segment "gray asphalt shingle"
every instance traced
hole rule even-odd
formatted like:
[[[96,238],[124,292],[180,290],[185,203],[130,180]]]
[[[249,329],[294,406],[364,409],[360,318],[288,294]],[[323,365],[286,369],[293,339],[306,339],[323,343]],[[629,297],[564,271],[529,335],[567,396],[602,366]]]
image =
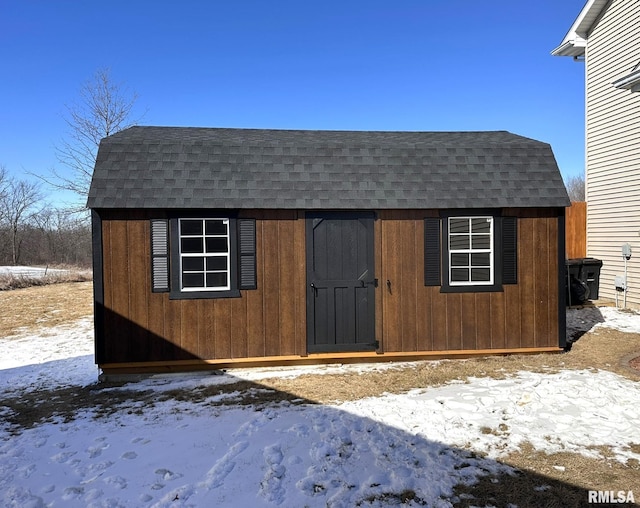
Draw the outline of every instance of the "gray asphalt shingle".
[[[89,208],[136,208],[403,209],[518,207],[565,207],[570,203],[551,148],[548,144],[503,131],[459,132],[312,131],[170,127],[132,127],[101,140],[88,200]]]

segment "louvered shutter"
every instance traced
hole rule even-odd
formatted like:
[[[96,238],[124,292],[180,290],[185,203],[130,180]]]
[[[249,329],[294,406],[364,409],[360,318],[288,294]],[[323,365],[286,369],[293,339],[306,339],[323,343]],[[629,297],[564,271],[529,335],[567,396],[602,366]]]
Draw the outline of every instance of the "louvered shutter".
[[[517,284],[517,217],[502,217],[502,284]]]
[[[238,229],[238,248],[239,258],[238,262],[239,270],[239,289],[257,289],[256,259],[256,223],[255,219],[237,219]]]
[[[426,218],[424,221],[425,230],[424,231],[424,279],[425,286],[441,286],[441,233],[440,218]]]
[[[169,268],[168,221],[164,219],[151,219],[151,253],[152,261],[151,265],[152,269],[152,292],[169,292]]]

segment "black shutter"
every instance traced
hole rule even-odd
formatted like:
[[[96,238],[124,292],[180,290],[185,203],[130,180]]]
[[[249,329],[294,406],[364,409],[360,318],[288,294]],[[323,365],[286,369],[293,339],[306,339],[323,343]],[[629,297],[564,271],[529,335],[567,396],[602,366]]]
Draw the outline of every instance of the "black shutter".
[[[424,253],[424,266],[425,286],[441,286],[441,233],[440,218],[426,218],[424,221],[425,228]]]
[[[168,230],[168,221],[164,219],[151,219],[151,248],[152,292],[169,292],[169,263]]]
[[[238,264],[239,268],[239,289],[257,289],[256,259],[256,223],[255,219],[237,219],[238,229],[238,245],[239,260]]]
[[[517,274],[518,270],[517,263],[517,217],[502,217],[502,284],[517,284]]]

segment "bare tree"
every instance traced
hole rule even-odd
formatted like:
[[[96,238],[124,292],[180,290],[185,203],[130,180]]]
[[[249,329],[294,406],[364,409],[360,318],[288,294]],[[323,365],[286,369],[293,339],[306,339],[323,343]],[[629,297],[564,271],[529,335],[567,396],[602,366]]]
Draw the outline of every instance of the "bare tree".
[[[576,175],[565,179],[565,184],[569,197],[572,202],[581,202],[586,200],[585,187],[585,179],[583,175]]]
[[[9,238],[9,243],[11,250],[11,262],[15,265],[19,263],[23,239],[22,231],[29,222],[36,212],[37,205],[41,203],[43,197],[38,184],[21,180],[12,180],[7,183],[5,194],[0,203],[0,215],[5,223]]]
[[[9,184],[8,175],[5,165],[0,165],[0,226],[4,219],[4,208],[3,204],[6,200],[8,187]]]
[[[57,160],[68,169],[68,174],[53,168],[51,177],[39,177],[56,189],[72,191],[82,199],[87,197],[99,144],[101,139],[133,125],[140,119],[132,121],[131,117],[138,95],[120,84],[112,82],[109,68],[102,68],[97,71],[92,79],[81,86],[79,101],[66,107],[67,111],[65,118],[68,128],[68,137],[55,147]]]

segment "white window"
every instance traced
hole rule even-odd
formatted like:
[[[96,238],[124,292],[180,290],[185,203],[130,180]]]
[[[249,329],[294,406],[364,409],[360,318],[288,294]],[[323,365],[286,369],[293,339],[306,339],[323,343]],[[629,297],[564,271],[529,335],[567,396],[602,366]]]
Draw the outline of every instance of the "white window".
[[[449,273],[449,285],[454,286],[485,285],[492,285],[494,280],[494,263],[493,242],[494,226],[492,217],[450,217],[448,221]]]
[[[180,281],[180,290],[186,292],[201,291],[222,291],[231,289],[230,272],[230,250],[229,219],[193,219],[179,219]]]

